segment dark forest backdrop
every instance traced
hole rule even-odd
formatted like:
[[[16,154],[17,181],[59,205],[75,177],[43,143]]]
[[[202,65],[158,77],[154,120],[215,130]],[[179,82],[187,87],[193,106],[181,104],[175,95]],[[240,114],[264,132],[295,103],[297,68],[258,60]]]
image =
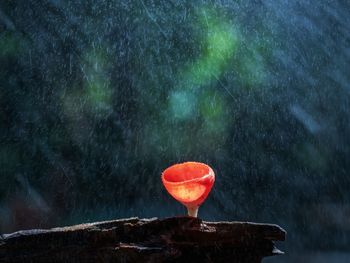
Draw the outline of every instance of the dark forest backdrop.
[[[213,191],[198,213],[205,220],[242,220],[277,223],[289,232],[286,250],[291,253],[302,250],[349,251],[350,229],[350,5],[347,1],[275,0],[243,1],[162,1],[158,0],[118,1],[2,0],[0,4],[0,232],[9,232],[26,228],[49,227],[91,221],[133,216],[146,217],[163,217],[185,214],[185,209],[169,197],[161,184],[160,174],[169,164],[190,160],[205,162],[214,168],[217,178]]]

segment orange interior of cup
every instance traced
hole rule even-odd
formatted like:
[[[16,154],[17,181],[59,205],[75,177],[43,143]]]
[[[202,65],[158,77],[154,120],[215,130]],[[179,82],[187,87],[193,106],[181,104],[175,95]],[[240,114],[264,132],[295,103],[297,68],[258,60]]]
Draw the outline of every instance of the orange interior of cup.
[[[186,163],[176,164],[171,166],[165,170],[162,174],[162,180],[165,187],[171,196],[188,207],[192,207],[199,206],[205,200],[209,193],[214,183],[215,179],[215,175],[212,169],[207,165],[203,163],[195,162],[184,162]]]

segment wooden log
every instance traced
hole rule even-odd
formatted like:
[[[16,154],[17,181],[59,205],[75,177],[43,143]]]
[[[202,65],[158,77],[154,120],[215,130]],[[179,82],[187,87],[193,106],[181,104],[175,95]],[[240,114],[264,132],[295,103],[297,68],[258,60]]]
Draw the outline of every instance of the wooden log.
[[[155,218],[147,219],[132,218],[84,224],[67,227],[55,228],[47,230],[41,229],[28,230],[2,235],[0,242],[0,262],[6,263],[29,262],[43,263],[52,262],[58,263],[69,262],[184,262],[221,262],[248,263],[261,262],[262,257],[280,254],[284,254],[274,246],[274,241],[285,241],[285,231],[277,225],[242,222],[206,222],[198,218],[188,217],[175,217],[173,218],[159,219]]]

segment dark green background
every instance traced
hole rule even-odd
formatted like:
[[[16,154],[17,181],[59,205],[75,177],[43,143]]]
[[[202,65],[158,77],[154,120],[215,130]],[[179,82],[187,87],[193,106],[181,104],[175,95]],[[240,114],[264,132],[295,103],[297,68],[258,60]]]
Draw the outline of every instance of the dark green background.
[[[198,213],[205,220],[242,220],[277,223],[289,232],[285,248],[291,255],[307,250],[348,252],[350,240],[350,178],[350,81],[350,10],[346,1],[237,1],[103,1],[5,0],[0,2],[0,232],[9,232],[24,228],[45,227],[132,216],[147,217],[164,217],[185,214],[185,209],[169,197],[161,184],[160,177],[162,170],[173,163],[191,160],[205,162],[214,168],[217,178],[213,191]]]

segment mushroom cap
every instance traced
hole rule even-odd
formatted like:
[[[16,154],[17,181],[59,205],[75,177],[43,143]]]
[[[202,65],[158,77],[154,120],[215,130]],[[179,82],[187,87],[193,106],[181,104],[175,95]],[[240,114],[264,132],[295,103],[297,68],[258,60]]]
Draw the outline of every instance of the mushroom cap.
[[[214,172],[211,167],[203,163],[197,162],[186,162],[184,163],[176,164],[169,167],[163,171],[162,176],[162,181],[169,194],[177,200],[187,207],[196,207],[200,205],[204,202],[208,195],[213,185],[215,180],[215,176]]]

